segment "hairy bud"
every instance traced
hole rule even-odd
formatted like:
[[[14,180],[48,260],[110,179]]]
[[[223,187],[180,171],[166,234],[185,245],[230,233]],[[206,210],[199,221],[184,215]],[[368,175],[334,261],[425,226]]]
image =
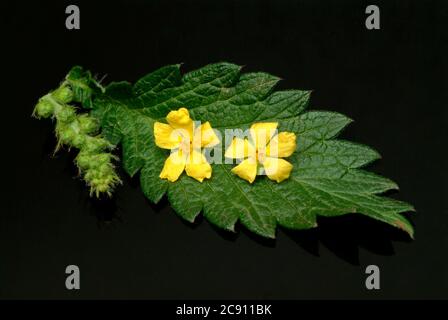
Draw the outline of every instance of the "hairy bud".
[[[80,131],[83,133],[88,134],[96,132],[99,128],[99,124],[98,120],[92,117],[87,114],[83,114],[78,117]]]
[[[76,117],[76,113],[74,107],[67,105],[63,105],[56,111],[55,115],[58,121],[62,122],[63,123],[70,123],[74,121]]]
[[[44,99],[40,99],[34,110],[33,115],[37,116],[38,117],[47,118],[53,115],[54,111],[54,106],[48,101]]]
[[[63,85],[51,93],[52,97],[54,97],[58,102],[63,103],[70,103],[73,99],[73,93],[70,87],[66,85]]]

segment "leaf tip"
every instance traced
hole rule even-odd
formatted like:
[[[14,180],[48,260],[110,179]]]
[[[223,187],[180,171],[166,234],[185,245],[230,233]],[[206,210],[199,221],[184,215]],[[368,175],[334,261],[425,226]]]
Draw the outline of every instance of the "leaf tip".
[[[407,230],[404,230],[408,233],[409,237],[413,240],[415,240],[415,233],[413,228],[412,227]]]
[[[400,220],[395,220],[397,221],[394,221],[393,225],[402,230],[406,232],[410,237],[413,241],[415,239],[414,234],[415,234],[414,229],[410,223],[406,221],[406,223]]]
[[[355,120],[350,117],[346,116],[344,117],[346,117],[347,125],[355,122]]]
[[[372,148],[371,149],[374,159],[373,161],[377,160],[381,160],[382,158],[381,154],[376,150]]]
[[[274,239],[272,240],[276,239],[276,235],[275,231],[271,232],[270,232],[262,234],[260,235],[268,239]]]
[[[388,179],[389,181],[389,186],[388,184],[389,190],[394,190],[399,191],[400,189],[397,183],[394,181]]]
[[[227,226],[224,228],[226,230],[233,233],[236,233],[235,227],[234,223],[233,225]]]
[[[272,82],[278,83],[279,82],[285,79],[282,79],[284,78],[275,75],[271,75],[272,79]]]

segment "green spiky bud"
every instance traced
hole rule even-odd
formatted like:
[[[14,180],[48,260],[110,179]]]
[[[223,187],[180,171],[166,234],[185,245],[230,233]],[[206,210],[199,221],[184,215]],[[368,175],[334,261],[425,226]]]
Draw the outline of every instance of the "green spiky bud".
[[[112,154],[108,153],[101,153],[103,154],[98,154],[94,160],[101,164],[108,163],[112,160],[113,157]]]
[[[94,169],[102,174],[107,170],[103,168],[111,167],[110,163],[114,157],[109,153],[91,154],[84,151],[80,152],[76,158],[76,162],[81,169],[85,170],[90,169]]]
[[[90,191],[91,195],[95,194],[97,196],[102,193],[106,193],[110,195],[113,189],[116,185],[121,183],[121,181],[113,169],[113,166],[109,163],[103,165],[100,170],[92,168],[87,170],[84,176],[84,178],[90,187]]]
[[[102,183],[104,184],[99,184],[97,187],[97,192],[102,193],[110,191],[109,189],[110,189],[109,185],[106,183]]]
[[[111,174],[112,169],[109,163],[107,162],[108,163],[104,163],[97,169],[100,176],[102,177],[106,177]]]
[[[98,137],[87,137],[86,141],[85,142],[84,149],[86,152],[90,152],[93,153],[103,151],[103,150],[111,148],[112,146],[108,141],[102,138]]]
[[[69,123],[73,121],[76,117],[76,113],[73,107],[66,105],[61,105],[60,110],[57,111],[56,116],[57,120],[58,120],[64,123]]]
[[[85,153],[84,152],[80,152],[75,159],[78,166],[81,170],[86,170],[90,168],[92,163],[93,163],[93,159],[92,161],[93,156]]]
[[[73,99],[73,93],[70,87],[66,85],[63,85],[51,93],[52,97],[62,103],[70,103]]]
[[[38,117],[47,118],[53,115],[54,111],[54,106],[48,101],[44,99],[40,99],[38,103],[35,107],[33,115],[34,114],[38,116]]]
[[[89,170],[85,173],[84,178],[89,184],[92,184],[92,181],[97,178],[95,176],[96,172],[91,170]]]
[[[84,135],[78,133],[73,139],[72,141],[72,145],[75,147],[80,149],[84,144],[86,139]]]
[[[83,114],[78,117],[80,132],[87,134],[93,133],[97,131],[99,128],[99,124],[98,120],[92,117],[87,114]]]
[[[71,127],[69,126],[58,126],[56,130],[57,131],[57,135],[59,139],[60,143],[71,145],[72,145],[77,135],[76,131]]]

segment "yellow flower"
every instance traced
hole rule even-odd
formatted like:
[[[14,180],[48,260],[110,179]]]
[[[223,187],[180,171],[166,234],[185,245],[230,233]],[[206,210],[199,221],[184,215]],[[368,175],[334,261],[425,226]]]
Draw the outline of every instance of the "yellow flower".
[[[201,151],[201,148],[208,147],[212,147],[220,142],[219,141],[209,122],[207,122],[197,127],[191,118],[186,108],[181,108],[170,112],[166,118],[168,124],[159,122],[155,122],[154,129],[155,142],[158,147],[172,150],[171,154],[166,160],[163,168],[159,176],[162,179],[166,179],[172,182],[176,181],[185,169],[187,175],[201,182],[206,178],[211,178],[212,168]]]
[[[235,159],[245,159],[230,171],[251,183],[255,180],[257,173],[259,173],[259,164],[263,167],[265,173],[269,179],[280,182],[288,178],[293,167],[292,163],[280,158],[289,156],[296,150],[296,134],[289,132],[281,132],[276,134],[278,123],[273,122],[271,123],[256,123],[252,125],[249,131],[251,140],[238,138],[234,138],[225,153],[225,157]]]

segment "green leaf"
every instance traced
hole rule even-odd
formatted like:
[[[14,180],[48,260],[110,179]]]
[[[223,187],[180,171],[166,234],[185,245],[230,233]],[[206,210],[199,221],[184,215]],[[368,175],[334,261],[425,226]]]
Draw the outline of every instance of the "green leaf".
[[[352,120],[335,112],[315,111],[305,111],[308,105],[310,92],[298,90],[273,91],[280,78],[264,73],[240,73],[242,67],[229,63],[216,63],[182,75],[178,65],[167,66],[145,76],[133,85],[126,82],[112,83],[93,102],[93,114],[100,120],[104,136],[115,144],[122,143],[124,169],[132,176],[139,172],[143,192],[152,202],[157,202],[166,194],[173,208],[179,216],[192,223],[201,212],[207,220],[218,227],[233,231],[238,220],[253,233],[274,239],[277,225],[293,229],[305,229],[317,227],[316,216],[335,216],[350,213],[359,213],[402,229],[413,237],[413,227],[400,213],[413,210],[411,205],[378,195],[388,190],[398,188],[394,182],[362,169],[366,165],[379,158],[379,153],[368,147],[335,138]],[[213,128],[220,130],[223,136],[226,128],[248,128],[252,123],[262,121],[275,121],[279,123],[279,131],[293,131],[297,137],[297,151],[288,159],[294,166],[291,177],[282,183],[276,183],[260,175],[252,185],[230,172],[234,164],[212,164],[213,176],[201,183],[183,174],[179,180],[173,183],[160,179],[159,174],[170,151],[158,148],[154,143],[153,122],[163,120],[169,111],[186,106],[194,120],[210,122]]]

